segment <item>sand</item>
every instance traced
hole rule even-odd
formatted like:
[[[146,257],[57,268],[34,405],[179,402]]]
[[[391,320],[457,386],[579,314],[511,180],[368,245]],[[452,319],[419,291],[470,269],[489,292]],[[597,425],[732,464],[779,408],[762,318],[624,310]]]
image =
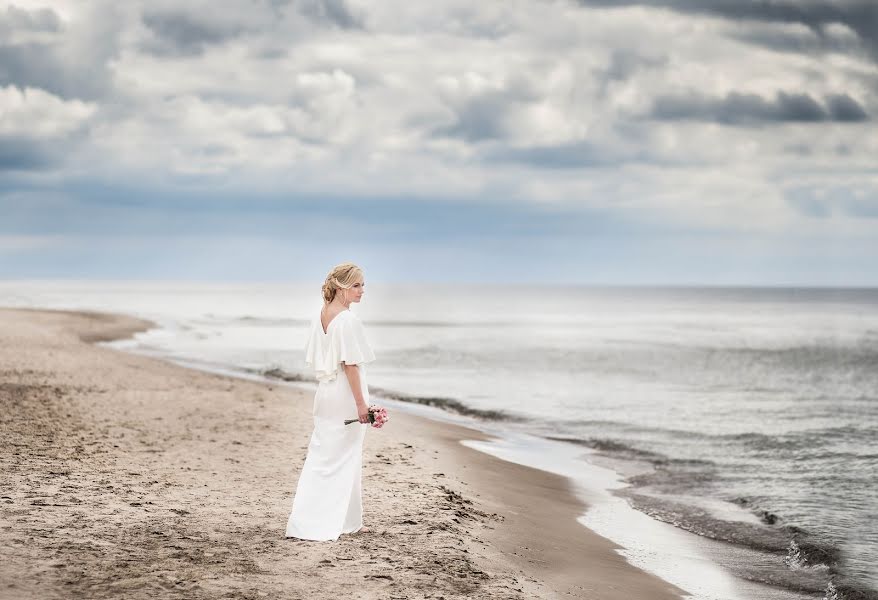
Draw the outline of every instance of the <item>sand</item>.
[[[502,461],[461,445],[460,439],[486,439],[477,431],[397,412],[383,429],[368,431],[364,451],[364,520],[373,532],[343,536],[336,542],[309,542],[284,538],[285,525],[311,431],[311,394],[304,390],[194,371],[165,361],[96,346],[92,342],[127,337],[151,324],[123,315],[0,308],[0,599],[127,598],[453,599],[566,598],[660,600],[682,597],[679,590],[625,562],[612,543],[575,522],[584,509],[563,477]]]

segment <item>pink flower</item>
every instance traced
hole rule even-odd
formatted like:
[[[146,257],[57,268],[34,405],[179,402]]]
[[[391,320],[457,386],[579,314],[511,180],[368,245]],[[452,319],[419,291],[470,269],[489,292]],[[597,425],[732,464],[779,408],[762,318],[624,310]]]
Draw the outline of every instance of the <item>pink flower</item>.
[[[369,421],[372,426],[376,428],[381,428],[389,419],[386,408],[374,404],[369,406],[368,410],[369,412]],[[344,420],[345,425],[356,422],[358,422],[358,419]]]

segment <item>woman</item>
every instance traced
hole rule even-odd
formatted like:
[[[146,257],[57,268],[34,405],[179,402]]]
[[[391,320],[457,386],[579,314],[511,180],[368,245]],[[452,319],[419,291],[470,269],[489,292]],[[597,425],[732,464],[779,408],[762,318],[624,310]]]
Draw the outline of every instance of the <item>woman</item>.
[[[286,530],[286,536],[309,540],[334,541],[343,533],[359,533],[369,531],[362,523],[361,473],[363,440],[367,429],[369,396],[364,364],[374,360],[374,355],[366,339],[362,322],[349,309],[351,303],[360,302],[364,291],[364,281],[361,269],[352,263],[344,263],[332,268],[323,285],[324,305],[319,316],[313,320],[305,350],[306,364],[314,368],[318,382],[313,409],[314,426],[305,461],[298,482]],[[344,425],[344,419],[358,419],[359,423]]]

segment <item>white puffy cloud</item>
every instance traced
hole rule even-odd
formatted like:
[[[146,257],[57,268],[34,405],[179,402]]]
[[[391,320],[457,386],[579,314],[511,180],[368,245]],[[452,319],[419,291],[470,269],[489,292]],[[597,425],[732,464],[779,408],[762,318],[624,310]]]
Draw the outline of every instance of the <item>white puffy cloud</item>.
[[[30,88],[19,89],[13,86],[0,87],[0,136],[10,136],[44,138],[60,137],[79,129],[96,111],[96,104],[77,100],[64,100],[40,89]]]

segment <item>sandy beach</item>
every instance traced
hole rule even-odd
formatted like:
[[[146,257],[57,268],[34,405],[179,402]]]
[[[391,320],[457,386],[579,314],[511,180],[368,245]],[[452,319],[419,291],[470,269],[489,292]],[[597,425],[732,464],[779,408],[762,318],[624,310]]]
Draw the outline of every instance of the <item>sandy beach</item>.
[[[324,543],[284,539],[284,529],[311,429],[311,396],[303,390],[200,372],[159,360],[95,346],[93,342],[127,337],[151,325],[129,316],[0,308],[0,399],[2,406],[0,477],[0,598],[401,598],[566,598],[659,600],[683,597],[678,589],[626,563],[613,544],[575,522],[585,508],[561,477],[500,460],[461,445],[460,439],[484,439],[481,432],[396,412],[385,429],[368,431],[364,453],[364,520],[374,531]]]

